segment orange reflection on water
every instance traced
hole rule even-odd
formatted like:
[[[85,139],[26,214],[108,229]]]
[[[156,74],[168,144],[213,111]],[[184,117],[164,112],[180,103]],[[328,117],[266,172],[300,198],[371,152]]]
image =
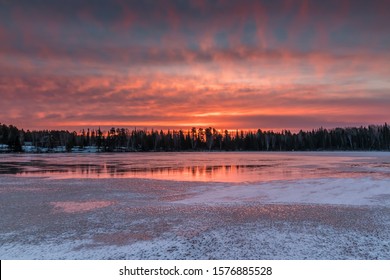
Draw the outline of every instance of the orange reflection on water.
[[[363,176],[374,176],[380,178],[389,178],[390,174],[388,168],[390,161],[387,154],[369,153],[351,153],[335,152],[323,153],[319,152],[283,153],[230,152],[226,153],[130,153],[104,154],[66,154],[6,156],[0,162],[0,174],[13,175],[20,177],[46,177],[54,179],[77,179],[90,178],[94,179],[115,178],[136,178],[181,181],[208,182],[234,182],[238,183],[251,182],[263,182],[277,180],[294,180],[318,178],[347,178]]]
[[[24,170],[17,174],[19,176],[24,176],[28,177],[32,176],[47,177],[58,179],[85,178],[98,178],[102,179],[109,178],[137,178],[167,180],[180,181],[219,182],[248,182],[265,181],[287,179],[300,179],[303,175],[306,177],[316,177],[330,172],[326,169],[316,169],[310,170],[292,167],[284,168],[277,167],[271,164],[255,165],[205,165],[183,166],[139,167],[128,167],[121,165],[113,165],[106,164],[102,165],[80,165],[40,169],[36,170]]]

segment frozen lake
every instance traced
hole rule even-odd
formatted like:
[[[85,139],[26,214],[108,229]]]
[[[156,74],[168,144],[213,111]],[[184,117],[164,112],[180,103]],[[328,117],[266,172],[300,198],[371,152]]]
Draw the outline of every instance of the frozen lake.
[[[316,153],[312,152],[300,153],[267,153],[245,152],[213,152],[209,153],[120,153],[112,154],[108,153],[94,154],[23,154],[19,155],[7,154],[0,155],[0,174],[12,174],[25,177],[48,177],[53,179],[82,178],[138,178],[183,181],[240,183],[251,182],[261,182],[279,180],[290,180],[314,178],[352,178],[368,176],[378,178],[390,178],[390,153],[342,153],[338,152],[328,153]]]
[[[1,259],[290,259],[390,259],[390,153],[366,152],[312,152],[296,153],[215,152],[211,153],[130,153],[108,154],[0,154],[0,255]]]

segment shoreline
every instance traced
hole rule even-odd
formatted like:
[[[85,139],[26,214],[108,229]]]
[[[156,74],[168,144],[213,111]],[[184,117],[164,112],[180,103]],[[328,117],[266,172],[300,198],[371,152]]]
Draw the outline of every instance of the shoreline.
[[[67,151],[62,148],[58,150],[46,150],[42,149],[39,151],[34,151],[30,150],[18,152],[7,150],[0,150],[0,155],[3,154],[115,154],[138,153],[142,154],[153,153],[311,153],[309,152],[318,153],[338,153],[336,152],[345,153],[356,153],[379,152],[377,153],[386,152],[390,152],[390,150],[326,150],[268,150],[270,151],[264,150],[174,150],[170,151],[158,150],[139,151],[129,150],[105,151],[97,151],[94,149],[86,149],[76,148],[71,151]]]

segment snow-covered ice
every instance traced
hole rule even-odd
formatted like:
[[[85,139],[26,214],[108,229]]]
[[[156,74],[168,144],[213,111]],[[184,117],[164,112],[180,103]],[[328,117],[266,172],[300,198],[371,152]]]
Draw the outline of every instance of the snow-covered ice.
[[[178,203],[207,203],[211,204],[220,203],[249,202],[255,201],[266,204],[276,203],[301,204],[324,204],[364,206],[383,206],[390,207],[390,179],[354,178],[322,178],[320,179],[308,179],[288,181],[276,181],[256,184],[240,185],[222,185],[204,186],[199,188],[198,192],[189,198],[178,201]]]
[[[390,259],[390,153],[151,153],[147,154],[15,155],[0,154],[0,259]]]

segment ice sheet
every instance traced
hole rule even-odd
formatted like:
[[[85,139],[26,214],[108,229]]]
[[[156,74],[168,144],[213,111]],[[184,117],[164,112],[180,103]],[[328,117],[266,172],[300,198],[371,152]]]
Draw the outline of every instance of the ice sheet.
[[[268,154],[258,153],[223,153],[204,158],[207,153],[193,154],[146,154],[144,162],[141,155],[103,155],[81,156],[35,155],[31,157],[19,156],[5,156],[1,158],[0,191],[0,259],[390,259],[390,180],[388,174],[389,155],[385,153],[279,153]],[[229,172],[224,176],[212,172],[208,175],[215,179],[207,181],[206,171],[183,181],[180,173],[164,174],[181,168],[181,164],[187,167],[216,166],[239,166],[238,173],[233,169],[217,169]],[[105,161],[107,171],[108,178],[96,177],[97,172],[88,171],[91,177],[75,172],[65,179],[59,175],[65,170],[92,170]],[[117,176],[121,165],[125,173],[136,165],[136,177]],[[161,168],[161,176],[157,179],[151,175],[153,168]]]

